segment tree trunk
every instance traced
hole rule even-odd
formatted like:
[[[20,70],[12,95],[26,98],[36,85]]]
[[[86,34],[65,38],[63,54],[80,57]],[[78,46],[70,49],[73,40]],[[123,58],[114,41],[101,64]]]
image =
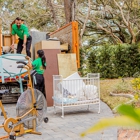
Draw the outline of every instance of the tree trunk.
[[[56,16],[54,8],[51,2],[51,0],[47,0],[47,3],[50,8],[51,14],[52,12],[52,17],[54,22],[57,27],[58,30],[60,27],[59,23]]]
[[[65,12],[66,24],[72,21],[72,7],[74,0],[64,0],[64,8]]]

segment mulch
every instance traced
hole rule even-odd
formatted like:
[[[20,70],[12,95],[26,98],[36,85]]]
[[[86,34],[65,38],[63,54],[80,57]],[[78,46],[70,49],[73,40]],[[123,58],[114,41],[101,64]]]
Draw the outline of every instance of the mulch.
[[[136,130],[126,129],[119,129],[118,132],[118,140],[140,140],[140,131]]]

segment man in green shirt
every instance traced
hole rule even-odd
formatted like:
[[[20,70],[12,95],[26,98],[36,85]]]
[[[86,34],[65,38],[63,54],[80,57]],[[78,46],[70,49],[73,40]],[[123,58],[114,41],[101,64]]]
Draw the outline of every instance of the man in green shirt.
[[[26,51],[27,56],[31,57],[30,47],[31,47],[32,38],[29,33],[28,28],[25,24],[22,24],[22,22],[21,18],[17,17],[15,20],[15,24],[12,25],[12,33],[11,31],[12,37],[12,43],[11,47],[14,48],[14,46],[16,35],[17,34],[19,38],[19,41],[17,45],[17,53],[21,54],[21,53],[23,49],[23,48],[27,50]]]

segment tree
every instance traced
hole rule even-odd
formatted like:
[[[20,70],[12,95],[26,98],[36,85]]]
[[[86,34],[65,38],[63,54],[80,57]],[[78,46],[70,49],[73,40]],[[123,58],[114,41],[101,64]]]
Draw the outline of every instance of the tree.
[[[55,1],[45,0],[40,1],[36,0],[32,1],[32,2],[29,0],[7,0],[3,0],[1,1],[0,2],[0,6],[1,10],[0,14],[3,22],[3,31],[9,30],[10,25],[14,19],[18,16],[24,19],[27,25],[31,28],[33,27],[41,31],[45,31],[50,32],[55,30],[61,27],[64,23],[65,18],[64,17],[64,6],[63,6],[61,1],[58,2],[60,3],[55,3]]]
[[[82,44],[84,40],[88,40],[92,42],[92,46],[94,45],[98,45],[106,43],[106,42],[111,44],[126,43],[132,44],[140,42],[140,21],[139,17],[140,15],[140,11],[139,0],[81,0],[43,0],[41,1],[35,0],[31,2],[30,0],[1,0],[0,3],[1,12],[0,13],[3,23],[3,29],[8,30],[11,22],[18,16],[22,16],[30,28],[34,27],[42,31],[46,31],[51,32],[76,19],[79,23],[80,38],[82,38],[81,43]]]
[[[97,0],[95,1],[91,1],[90,8],[91,6],[90,11],[87,10],[83,11],[79,8],[78,7],[79,13],[80,14],[81,14],[78,19],[81,24],[84,24],[85,11],[87,12],[85,13],[90,13],[88,18],[88,22],[86,24],[86,29],[84,33],[84,36],[89,36],[96,40],[94,45],[101,44],[105,41],[106,42],[110,42],[115,44],[122,43],[130,43],[128,44],[138,43],[140,40],[139,36],[140,26],[139,27],[140,19],[139,20],[140,11],[139,0],[123,0],[125,1],[119,0]],[[87,9],[89,6],[86,1],[86,3],[80,3],[81,7],[83,7],[83,5],[87,5]]]
[[[73,11],[72,7],[74,3],[74,0],[64,0],[64,8],[65,14],[66,24],[71,22],[72,20],[72,9]]]

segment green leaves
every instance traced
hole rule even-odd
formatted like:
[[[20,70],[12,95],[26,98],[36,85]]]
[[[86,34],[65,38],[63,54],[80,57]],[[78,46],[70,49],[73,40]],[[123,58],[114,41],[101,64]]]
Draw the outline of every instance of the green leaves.
[[[127,77],[131,77],[140,70],[140,55],[138,45],[120,44],[122,45],[102,46],[101,46],[97,48],[92,50],[92,51],[88,56],[89,68],[91,73],[97,72],[101,73],[101,77],[104,78],[110,78]]]
[[[140,122],[140,114],[138,113],[140,110],[140,109],[137,110],[135,109],[131,106],[125,105],[123,105],[119,107],[118,110],[119,113],[128,117],[131,117],[129,118],[136,120],[134,121],[138,121],[139,124]]]
[[[117,126],[117,127],[119,126],[127,128],[136,129],[140,129],[140,109],[135,109],[131,106],[127,105],[122,105],[118,108],[118,112],[122,115],[120,116],[115,117],[111,118],[108,118],[102,119],[93,126],[87,130],[82,133],[81,134],[82,138],[83,137],[88,134],[97,132],[98,131],[99,131],[108,127]]]

